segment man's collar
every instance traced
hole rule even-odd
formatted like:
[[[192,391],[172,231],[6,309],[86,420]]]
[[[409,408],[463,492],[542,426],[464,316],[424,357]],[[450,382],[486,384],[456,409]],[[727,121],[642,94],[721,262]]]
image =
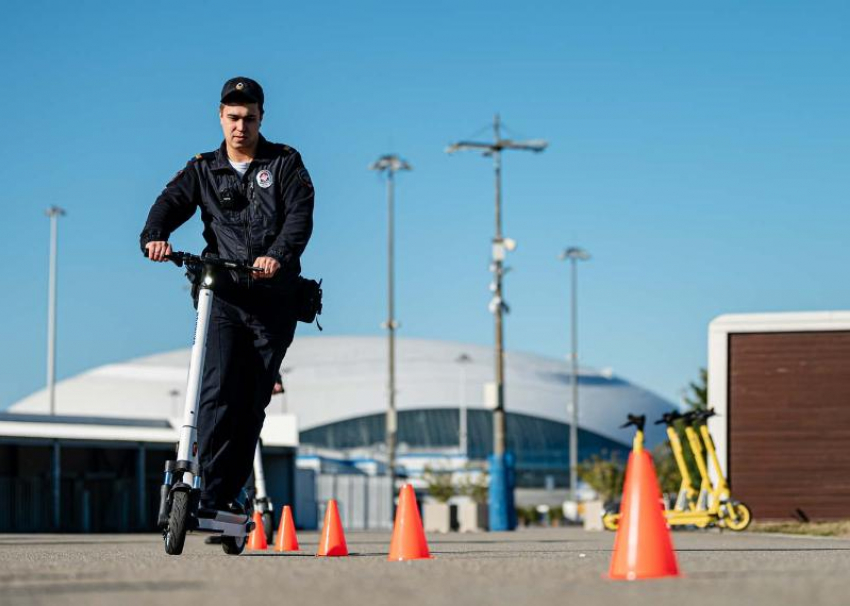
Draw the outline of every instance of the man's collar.
[[[260,134],[253,162],[266,162],[273,159],[273,146]],[[214,170],[231,168],[229,157],[227,151],[226,141],[223,141],[218,149],[215,153],[215,159],[211,167]]]
[[[274,156],[273,152],[274,148],[260,133],[259,137],[258,144],[254,160],[266,162],[272,160]]]

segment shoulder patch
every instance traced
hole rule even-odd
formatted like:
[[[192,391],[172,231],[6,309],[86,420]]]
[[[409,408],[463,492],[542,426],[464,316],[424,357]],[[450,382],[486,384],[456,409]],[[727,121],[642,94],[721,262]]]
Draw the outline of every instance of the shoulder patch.
[[[202,158],[202,154],[198,153],[200,154],[196,154],[194,158],[197,160],[203,159]]]
[[[306,168],[303,167],[298,170],[297,175],[298,179],[304,185],[308,187],[313,188],[313,184],[309,174]]]
[[[267,149],[272,156],[286,157],[292,155],[295,151],[293,148],[285,144],[277,143],[267,142]]]

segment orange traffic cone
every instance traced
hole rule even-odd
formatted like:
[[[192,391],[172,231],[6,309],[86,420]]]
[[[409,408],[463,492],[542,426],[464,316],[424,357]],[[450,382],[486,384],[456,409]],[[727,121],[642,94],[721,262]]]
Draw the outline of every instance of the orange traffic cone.
[[[431,558],[413,488],[410,484],[406,484],[401,488],[388,560],[393,561],[401,561]]]
[[[276,542],[275,550],[279,552],[298,551],[299,549],[291,507],[286,504],[283,509]]]
[[[317,556],[345,556],[349,555],[337,506],[336,500],[329,499],[323,525],[322,534],[318,549]]]
[[[248,545],[248,549],[253,550],[267,550],[268,547],[261,515],[259,511],[254,511],[253,517],[253,521],[255,525],[249,536]]]
[[[621,506],[621,516],[614,544],[614,549],[609,572],[609,578],[631,580],[675,576],[679,576],[679,570],[670,534],[663,511],[659,486],[651,456],[646,450],[631,452],[628,462]]]

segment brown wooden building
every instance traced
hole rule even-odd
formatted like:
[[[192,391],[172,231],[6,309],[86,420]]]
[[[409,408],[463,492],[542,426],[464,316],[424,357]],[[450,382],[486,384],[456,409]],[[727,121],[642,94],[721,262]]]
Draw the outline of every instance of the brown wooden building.
[[[748,504],[757,519],[850,519],[850,312],[812,312],[733,315],[724,315],[714,320],[709,327],[709,405],[719,413],[709,424],[735,498]]]

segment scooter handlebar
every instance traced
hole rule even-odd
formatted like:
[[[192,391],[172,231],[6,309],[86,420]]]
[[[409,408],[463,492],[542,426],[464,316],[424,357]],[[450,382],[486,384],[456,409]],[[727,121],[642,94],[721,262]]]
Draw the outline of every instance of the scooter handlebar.
[[[261,268],[252,266],[240,261],[221,259],[214,255],[209,254],[202,256],[195,255],[180,251],[175,251],[164,257],[179,267],[183,267],[185,265],[198,267],[207,266],[215,267],[247,273],[257,272],[261,273],[265,270]],[[147,248],[143,252],[145,258],[149,256]]]
[[[639,431],[643,431],[644,429],[646,419],[645,415],[635,415],[629,414],[627,423],[623,424],[620,428],[625,428],[634,425]]]
[[[692,415],[694,419],[704,421],[714,416],[718,416],[718,414],[712,407],[712,409],[693,411]]]
[[[718,414],[712,409],[707,410],[695,410],[685,413],[682,417],[687,424],[691,425],[697,422],[701,421],[705,421],[709,418]]]
[[[654,422],[655,425],[659,425],[663,424],[670,425],[677,420],[683,418],[682,412],[674,411],[666,413],[659,419]]]

